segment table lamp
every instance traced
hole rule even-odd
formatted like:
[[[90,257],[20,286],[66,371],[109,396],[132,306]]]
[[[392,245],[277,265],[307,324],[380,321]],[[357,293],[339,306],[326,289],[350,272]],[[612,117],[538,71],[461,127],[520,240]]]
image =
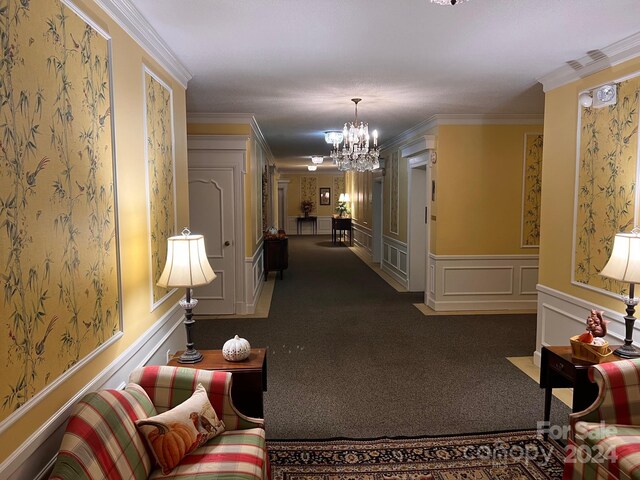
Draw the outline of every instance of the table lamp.
[[[624,344],[613,352],[616,355],[625,358],[640,358],[640,351],[632,345],[632,339],[635,320],[635,307],[639,301],[634,294],[635,283],[640,283],[640,228],[636,227],[629,233],[620,233],[615,235],[612,252],[608,262],[601,271],[599,275],[616,280],[629,283],[629,295],[621,298],[627,306],[625,319],[625,335]]]
[[[203,359],[202,354],[195,349],[191,336],[191,329],[194,323],[192,310],[198,303],[197,299],[191,297],[191,288],[208,284],[216,278],[207,258],[203,235],[192,235],[188,228],[184,228],[180,235],[169,237],[166,264],[157,285],[164,288],[181,287],[187,288],[185,299],[180,300],[180,305],[186,310],[184,323],[187,337],[187,349],[178,359],[178,363],[189,364],[197,363]]]

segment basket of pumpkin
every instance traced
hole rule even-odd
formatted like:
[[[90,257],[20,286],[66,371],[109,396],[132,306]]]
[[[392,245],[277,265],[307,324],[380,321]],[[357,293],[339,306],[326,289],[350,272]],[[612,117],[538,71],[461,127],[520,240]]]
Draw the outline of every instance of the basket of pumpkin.
[[[592,363],[599,363],[608,357],[612,352],[607,341],[603,338],[606,334],[606,324],[609,322],[602,317],[603,311],[591,310],[590,316],[587,319],[587,331],[582,334],[571,337],[570,342],[572,349],[572,357]]]

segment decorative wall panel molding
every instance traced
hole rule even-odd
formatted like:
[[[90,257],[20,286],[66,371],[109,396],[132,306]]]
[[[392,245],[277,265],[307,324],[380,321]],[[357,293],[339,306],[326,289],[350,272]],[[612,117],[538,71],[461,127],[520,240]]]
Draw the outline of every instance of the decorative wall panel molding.
[[[532,247],[538,247],[540,238],[540,222],[542,179],[543,139],[543,134],[537,133],[527,133],[524,137],[523,183],[522,212],[521,239],[521,245],[523,248]]]
[[[0,357],[3,373],[0,385],[0,428],[17,415],[24,415],[32,400],[40,401],[56,380],[116,339],[121,330],[120,292],[112,114],[111,55],[111,38],[73,4],[42,0],[33,2],[6,2],[0,10],[0,29],[3,33],[4,59],[0,64],[0,111],[3,153],[0,157],[0,219],[2,243],[12,247],[0,249],[0,263],[5,268],[0,313],[4,333],[0,338]]]
[[[538,268],[538,255],[532,255],[441,256],[430,254],[428,264],[429,282],[430,286],[427,296],[427,304],[435,310],[483,310],[506,309],[536,309],[536,288]]]
[[[382,242],[383,244],[383,251],[381,267],[382,270],[390,275],[406,288],[408,284],[407,257],[407,244],[403,242],[400,242],[390,237],[383,236]]]
[[[390,189],[389,204],[390,233],[399,234],[399,155],[398,151],[394,151],[391,155],[389,166]]]
[[[146,119],[145,124],[145,141],[147,204],[150,249],[151,283],[151,311],[172,295],[175,290],[158,287],[157,283],[165,266],[167,251],[167,239],[177,233],[175,162],[173,118],[173,90],[147,67],[143,65],[143,83],[145,95],[144,110]]]
[[[578,144],[576,176],[573,264],[572,281],[577,285],[609,292],[622,293],[627,287],[619,282],[601,277],[599,273],[609,259],[615,233],[631,231],[637,223],[637,212],[636,193],[638,178],[638,118],[640,106],[640,75],[618,82],[617,104],[604,108],[580,108],[578,122]]]

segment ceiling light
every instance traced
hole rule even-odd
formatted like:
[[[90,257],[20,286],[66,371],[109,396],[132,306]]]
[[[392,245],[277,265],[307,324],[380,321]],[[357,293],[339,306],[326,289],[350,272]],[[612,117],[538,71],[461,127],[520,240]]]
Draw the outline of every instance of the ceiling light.
[[[329,144],[342,143],[343,141],[343,132],[341,131],[328,131],[324,133],[325,137],[325,142]]]
[[[317,169],[317,165],[313,164],[315,165],[308,165],[307,167],[308,171],[316,171]]]
[[[351,99],[355,104],[355,118],[354,122],[346,122],[342,133],[343,139],[342,149],[339,142],[334,141],[332,150],[330,155],[334,163],[340,171],[356,171],[361,172],[378,169],[379,167],[379,150],[377,144],[378,135],[376,130],[372,131],[373,143],[373,148],[370,149],[369,144],[370,137],[368,123],[362,122],[358,123],[358,118],[357,105],[362,99],[358,98]]]
[[[323,163],[324,156],[312,156],[311,159],[312,163],[316,165],[319,165]]]
[[[441,5],[455,5],[459,3],[461,3],[465,0],[431,0],[432,3],[435,3]]]

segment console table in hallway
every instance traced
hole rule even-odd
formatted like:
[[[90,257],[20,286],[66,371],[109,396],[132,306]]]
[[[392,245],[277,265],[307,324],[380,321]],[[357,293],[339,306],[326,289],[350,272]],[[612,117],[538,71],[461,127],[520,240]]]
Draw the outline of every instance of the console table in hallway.
[[[306,217],[297,217],[297,234],[301,236],[304,232],[304,226],[303,228],[304,223],[311,223],[311,230],[313,235],[317,235],[317,216],[308,216]]]
[[[346,232],[348,232],[350,245],[353,245],[353,240],[352,219],[349,217],[332,217],[332,240],[333,244],[341,242],[344,234],[346,237]]]

